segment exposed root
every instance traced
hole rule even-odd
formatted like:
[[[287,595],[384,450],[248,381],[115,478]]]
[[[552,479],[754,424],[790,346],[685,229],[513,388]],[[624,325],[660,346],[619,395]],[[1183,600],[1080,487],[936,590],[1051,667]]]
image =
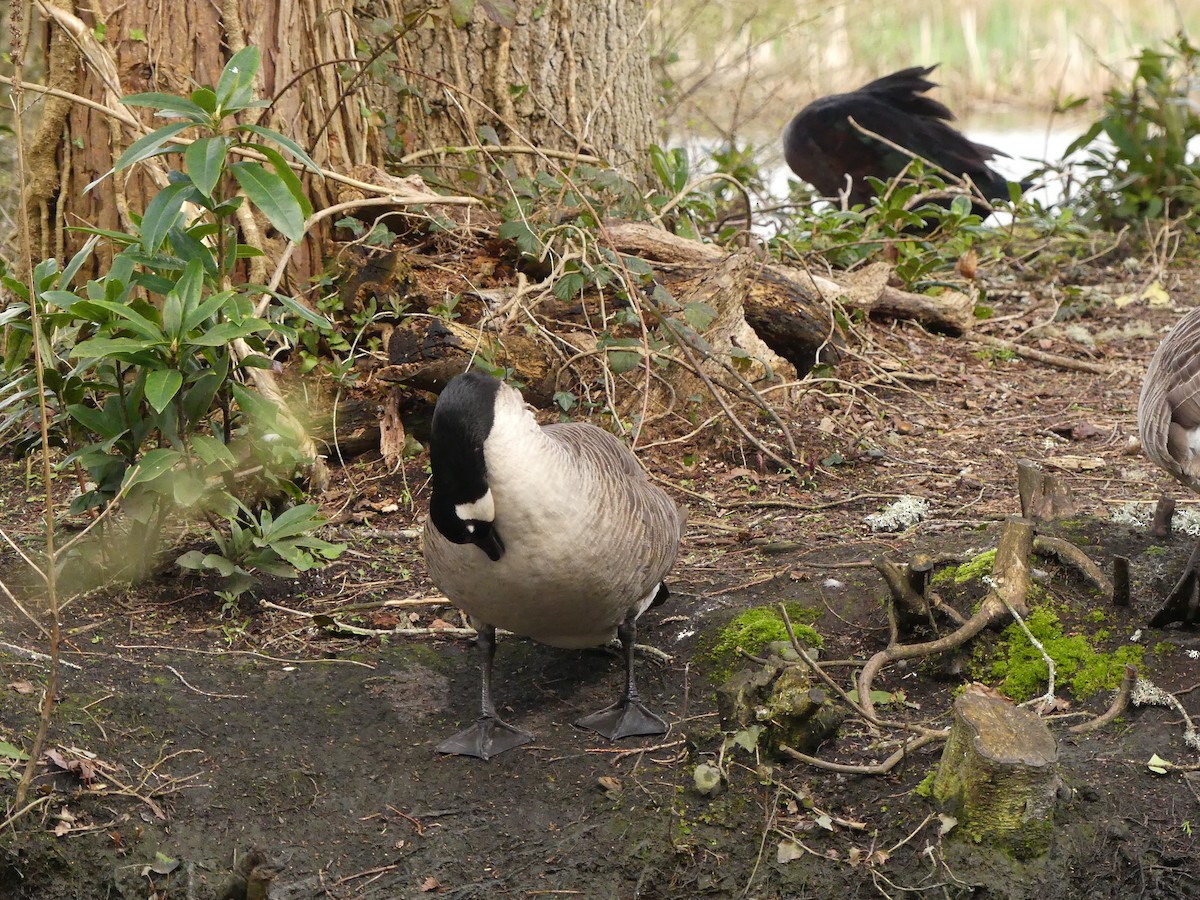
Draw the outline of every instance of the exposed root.
[[[785,744],[780,744],[780,751],[796,760],[829,771],[845,774],[870,775],[884,775],[889,773],[915,751],[933,742],[946,739],[947,733],[929,733],[907,742],[899,749],[882,762],[874,765],[855,765],[830,762],[797,751]]]
[[[1063,562],[1073,566],[1107,598],[1112,598],[1114,594],[1114,582],[1106,576],[1099,566],[1081,549],[1065,539],[1039,534],[1034,538],[1033,551],[1038,554],[1053,556]]]
[[[1110,707],[1103,713],[1088,721],[1070,727],[1068,731],[1073,734],[1085,734],[1109,724],[1125,712],[1129,705],[1132,690],[1137,680],[1137,669],[1132,666],[1126,666],[1124,676]]]
[[[872,682],[882,668],[892,662],[926,657],[960,648],[988,627],[1010,614],[1011,609],[1027,614],[1026,598],[1029,580],[1029,557],[1033,544],[1033,526],[1030,520],[1012,516],[1007,521],[999,541],[994,568],[994,591],[984,602],[978,612],[952,633],[936,640],[918,644],[899,644],[893,636],[888,646],[875,654],[866,663],[859,677],[858,696],[862,711],[869,714],[868,721],[877,718],[870,695]]]

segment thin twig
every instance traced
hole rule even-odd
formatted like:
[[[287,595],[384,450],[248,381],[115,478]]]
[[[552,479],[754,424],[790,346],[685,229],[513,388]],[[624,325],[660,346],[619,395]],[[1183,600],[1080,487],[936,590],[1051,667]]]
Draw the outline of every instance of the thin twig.
[[[1042,696],[1021,704],[1023,706],[1030,706],[1040,703],[1043,710],[1052,710],[1055,704],[1056,666],[1054,661],[1040,640],[1035,637],[1019,612],[1010,602],[1002,591],[998,590],[991,576],[984,576],[983,581],[993,595],[1002,602],[1033,647],[1037,649],[1048,667],[1048,684],[1046,693]]]
[[[21,647],[7,642],[0,641],[0,650],[5,650],[15,655],[35,661],[48,663],[52,660],[48,655]],[[64,660],[60,660],[58,665],[77,670],[82,670],[81,666]]]
[[[204,691],[193,686],[187,680],[178,670],[169,665],[163,666],[173,673],[187,688],[200,695],[208,697],[224,699],[247,699],[250,695],[237,695],[214,693]]]

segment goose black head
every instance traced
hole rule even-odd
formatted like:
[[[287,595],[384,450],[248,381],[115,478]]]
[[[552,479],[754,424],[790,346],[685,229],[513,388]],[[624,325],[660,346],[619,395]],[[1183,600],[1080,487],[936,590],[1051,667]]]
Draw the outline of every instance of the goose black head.
[[[494,423],[496,399],[502,382],[481,372],[468,372],[454,378],[439,396],[432,420],[430,452],[432,475],[431,522],[444,537],[457,544],[473,543],[481,548],[491,560],[498,561],[504,553],[504,546],[495,527],[495,506],[488,482],[484,445]]]

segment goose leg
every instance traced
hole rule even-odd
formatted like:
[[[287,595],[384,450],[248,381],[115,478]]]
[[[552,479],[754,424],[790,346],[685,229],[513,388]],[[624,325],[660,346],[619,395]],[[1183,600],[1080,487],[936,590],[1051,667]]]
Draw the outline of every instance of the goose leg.
[[[496,644],[495,627],[485,624],[479,628],[476,644],[480,657],[481,679],[481,715],[472,726],[439,743],[435,749],[440,753],[472,756],[486,760],[493,756],[531,741],[534,737],[529,733],[510,726],[497,716],[491,694],[492,667]]]
[[[1175,622],[1192,623],[1200,622],[1200,541],[1197,541],[1180,579],[1161,607],[1148,622],[1150,627],[1161,627]]]
[[[631,736],[663,734],[668,730],[666,722],[647,708],[640,700],[636,687],[633,669],[636,628],[635,618],[631,616],[618,626],[617,631],[622,647],[626,670],[626,685],[623,697],[613,705],[576,721],[575,725],[595,731],[611,741]]]

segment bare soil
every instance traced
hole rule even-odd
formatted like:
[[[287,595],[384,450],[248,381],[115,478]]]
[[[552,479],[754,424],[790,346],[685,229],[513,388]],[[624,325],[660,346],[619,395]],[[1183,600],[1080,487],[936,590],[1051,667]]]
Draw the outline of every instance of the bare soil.
[[[445,629],[463,624],[424,576],[416,537],[426,503],[423,458],[394,474],[372,459],[339,469],[325,503],[348,553],[328,568],[297,581],[266,584],[255,600],[225,610],[211,583],[170,572],[145,584],[84,592],[64,610],[65,662],[49,747],[28,811],[0,839],[0,897],[15,899],[243,897],[245,886],[229,880],[237,858],[257,847],[271,867],[259,870],[272,898],[718,897],[1186,898],[1200,896],[1200,786],[1193,771],[1154,776],[1145,765],[1152,754],[1195,767],[1178,714],[1156,706],[1131,709],[1116,724],[1079,738],[1065,729],[1108,706],[1106,691],[1060,710],[1050,722],[1059,740],[1063,787],[1051,852],[1026,863],[941,830],[937,811],[915,789],[937,764],[941,745],[927,746],[884,777],[847,774],[732,750],[721,760],[730,782],[715,798],[699,795],[692,780],[697,763],[717,761],[722,738],[706,641],[741,609],[788,600],[816,609],[826,659],[863,659],[886,644],[885,587],[869,560],[918,550],[964,557],[993,545],[1004,517],[1018,513],[1015,460],[1030,457],[1058,470],[1080,501],[1081,514],[1055,527],[1107,569],[1116,553],[1132,558],[1132,605],[1109,607],[1058,562],[1039,558],[1039,583],[1066,626],[1109,650],[1137,639],[1146,647],[1142,673],[1200,716],[1196,630],[1145,626],[1191,550],[1185,534],[1155,542],[1143,528],[1111,522],[1113,509],[1170,492],[1182,505],[1194,501],[1136,452],[1135,410],[1141,372],[1166,327],[1200,299],[1200,274],[1195,267],[1167,272],[1165,306],[1139,299],[1152,274],[1116,264],[1040,272],[988,286],[994,314],[979,330],[1111,368],[1106,376],[1010,358],[965,339],[929,334],[911,323],[867,322],[834,377],[800,393],[787,413],[810,466],[803,479],[772,472],[720,424],[690,437],[682,421],[642,454],[648,468],[673,487],[692,514],[670,602],[647,615],[639,640],[670,655],[639,657],[642,694],[673,726],[664,738],[608,744],[570,722],[614,700],[621,682],[619,658],[607,651],[569,652],[502,637],[497,658],[498,697],[510,721],[537,734],[536,742],[488,762],[438,756],[432,747],[475,715],[477,674],[469,640]],[[5,603],[0,628],[0,739],[24,747],[32,741],[45,665],[11,651],[46,649],[38,630]],[[905,693],[906,705],[888,714],[942,726],[969,673],[933,663],[885,668],[875,687]],[[5,465],[0,523],[19,544],[36,546],[40,510],[23,461]],[[843,764],[876,763],[892,752],[853,717],[816,755]],[[905,493],[930,500],[930,518],[901,534],[872,534],[862,520]],[[11,547],[2,556],[6,583],[28,582]],[[16,781],[0,778],[0,791],[10,808]],[[357,636],[331,627],[334,620],[371,632]],[[831,670],[849,687],[853,668]]]

